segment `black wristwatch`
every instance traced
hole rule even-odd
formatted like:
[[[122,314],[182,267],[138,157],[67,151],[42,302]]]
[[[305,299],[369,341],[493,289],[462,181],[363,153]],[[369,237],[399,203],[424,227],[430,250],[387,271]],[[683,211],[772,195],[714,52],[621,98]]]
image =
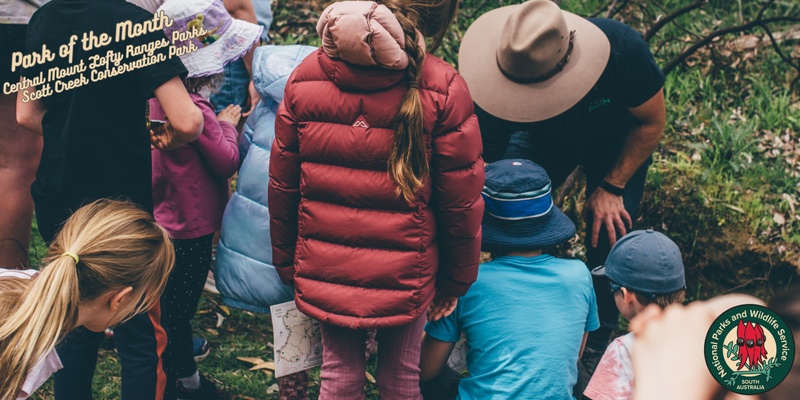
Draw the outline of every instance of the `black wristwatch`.
[[[618,196],[622,196],[624,192],[625,187],[619,187],[610,183],[604,179],[599,185],[600,188],[611,194]]]

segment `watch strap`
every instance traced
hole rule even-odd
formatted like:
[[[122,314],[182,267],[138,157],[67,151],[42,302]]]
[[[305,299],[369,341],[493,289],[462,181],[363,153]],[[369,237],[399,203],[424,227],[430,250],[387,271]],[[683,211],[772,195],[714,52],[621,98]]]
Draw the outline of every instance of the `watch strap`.
[[[598,186],[607,192],[617,196],[622,196],[624,193],[624,187],[620,187],[612,184],[606,181],[607,180],[602,180]]]

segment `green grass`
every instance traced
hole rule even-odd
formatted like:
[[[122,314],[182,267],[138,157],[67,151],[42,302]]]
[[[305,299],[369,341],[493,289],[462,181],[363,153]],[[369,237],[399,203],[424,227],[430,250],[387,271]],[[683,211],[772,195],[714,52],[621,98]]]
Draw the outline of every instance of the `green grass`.
[[[218,381],[231,394],[233,399],[266,399],[277,398],[277,381],[272,372],[268,370],[249,371],[252,364],[237,360],[238,357],[260,358],[266,361],[273,361],[272,326],[269,315],[260,315],[224,306],[219,296],[204,293],[200,303],[198,313],[193,322],[195,336],[200,336],[209,341],[212,349],[211,354],[197,366],[199,370]],[[120,399],[120,391],[121,372],[118,355],[113,348],[113,340],[107,340],[101,345],[93,386],[94,399]],[[30,255],[31,265],[37,266],[47,250],[40,236],[34,219]],[[319,367],[310,372],[309,398],[317,398],[319,394]],[[31,398],[39,400],[54,399],[51,379]],[[377,387],[368,381],[365,391],[368,399],[377,399]],[[368,364],[368,370],[375,377],[376,362],[373,358]],[[224,318],[221,325],[217,327],[219,315]]]
[[[788,88],[794,73],[769,46],[741,51],[730,50],[725,44],[741,35],[731,35],[714,42],[710,49],[702,50],[666,77],[665,91],[668,121],[664,140],[654,156],[640,215],[635,224],[637,228],[652,227],[667,233],[681,246],[687,271],[688,299],[697,300],[732,291],[751,293],[767,299],[796,280],[800,242],[800,176],[800,106],[797,89]],[[212,296],[203,298],[196,324],[196,334],[206,337],[212,344],[212,355],[200,365],[201,371],[217,378],[239,399],[275,398],[275,378],[261,371],[248,371],[250,365],[239,361],[235,357],[255,357],[272,360],[270,319],[231,309],[228,316],[220,306],[220,299]],[[690,41],[712,29],[750,20],[758,9],[760,1],[711,0],[702,10],[682,16],[662,30],[650,43],[658,62],[663,66]],[[317,14],[329,1],[280,2],[271,31],[274,44],[320,44],[314,29]],[[692,1],[688,0],[632,1],[617,3],[626,5],[616,18],[643,32],[659,17]],[[456,66],[459,40],[476,16],[500,4],[496,1],[468,0],[437,54]],[[118,398],[119,368],[115,353],[106,346],[102,349],[94,387],[96,398]],[[604,0],[564,0],[561,7],[581,15],[591,15],[608,3]],[[800,15],[800,3],[779,0],[767,11],[767,15]],[[569,194],[565,210],[578,221],[583,199],[577,190]],[[35,235],[30,258],[35,262],[45,253],[40,239]],[[319,369],[312,371],[311,398],[318,396]],[[800,52],[796,43],[782,46],[784,51],[797,57]],[[52,399],[52,389],[47,385],[35,398]],[[367,384],[368,399],[377,399],[375,384]],[[221,327],[216,329],[217,312],[227,316]],[[773,26],[775,32],[787,29],[788,24]],[[570,254],[582,255],[579,244]],[[503,4],[521,3],[517,0]]]

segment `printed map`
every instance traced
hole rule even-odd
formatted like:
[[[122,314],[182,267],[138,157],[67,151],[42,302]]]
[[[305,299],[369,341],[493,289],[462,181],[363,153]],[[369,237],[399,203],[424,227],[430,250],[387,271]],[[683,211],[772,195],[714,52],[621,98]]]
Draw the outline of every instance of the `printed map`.
[[[298,310],[294,301],[271,306],[271,315],[273,324],[275,372],[275,377],[280,377],[322,365],[322,349],[319,322],[310,318]]]

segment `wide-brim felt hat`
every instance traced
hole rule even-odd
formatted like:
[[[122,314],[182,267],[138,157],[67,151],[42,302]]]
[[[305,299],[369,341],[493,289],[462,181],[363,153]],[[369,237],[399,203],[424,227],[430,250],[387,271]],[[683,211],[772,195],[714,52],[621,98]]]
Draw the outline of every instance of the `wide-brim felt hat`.
[[[489,252],[503,252],[533,250],[538,250],[559,245],[573,238],[576,231],[574,223],[553,204],[551,190],[551,181],[543,168],[528,160],[518,159],[496,161],[486,166],[486,181],[482,194],[485,205],[482,227],[482,239],[481,250]]]
[[[188,78],[194,78],[215,75],[223,72],[226,65],[242,57],[259,41],[263,27],[249,22],[232,18],[225,8],[222,0],[167,0],[157,11],[162,11],[169,17],[173,19],[173,25],[164,29],[171,43],[174,31],[190,32],[195,28],[203,28],[208,33],[182,41],[178,40],[172,44],[177,47],[187,47],[191,41],[198,50],[181,55],[180,59],[188,71]]]
[[[603,31],[585,18],[562,10],[551,0],[534,0],[521,4],[498,8],[481,15],[468,29],[463,38],[459,52],[459,71],[466,81],[475,104],[490,114],[501,119],[516,122],[534,122],[548,119],[566,111],[576,104],[590,91],[604,71],[610,56],[610,43]]]

